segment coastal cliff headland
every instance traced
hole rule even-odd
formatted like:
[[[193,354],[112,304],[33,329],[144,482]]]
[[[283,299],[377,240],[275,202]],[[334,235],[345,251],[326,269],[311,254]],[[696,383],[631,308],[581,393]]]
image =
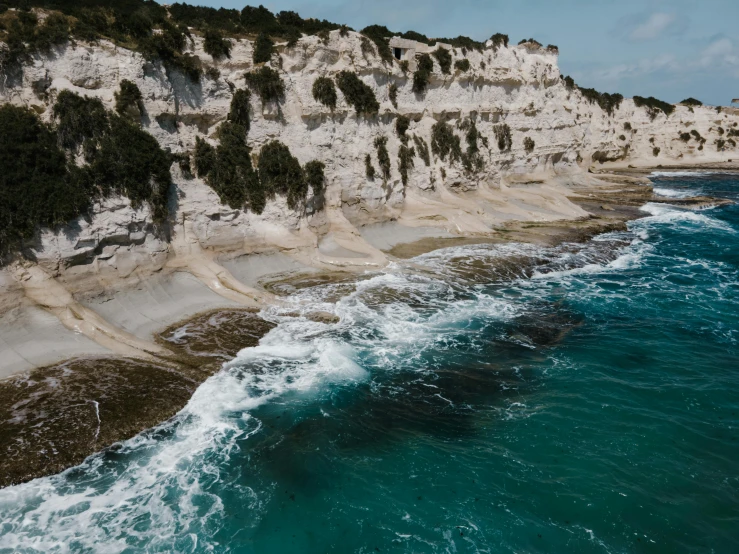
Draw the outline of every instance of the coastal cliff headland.
[[[220,309],[240,316],[281,301],[278,283],[293,279],[335,279],[337,275],[381,270],[394,261],[462,241],[517,241],[553,244],[620,228],[646,201],[658,201],[642,171],[646,169],[709,166],[718,170],[739,168],[738,109],[681,104],[667,107],[640,99],[604,98],[579,88],[559,73],[556,48],[529,41],[514,45],[493,38],[473,48],[440,42],[434,46],[396,37],[398,46],[388,59],[364,34],[340,28],[273,44],[265,61],[255,61],[256,37],[228,38],[228,57],[205,52],[207,37],[193,29],[180,51],[205,69],[194,79],[186,71],[106,39],[69,41],[32,56],[15,79],[0,86],[0,104],[32,111],[43,125],[59,125],[59,98],[91,100],[113,115],[125,88],[134,85],[139,97],[126,115],[167,154],[171,181],[158,201],[137,201],[115,190],[95,198],[87,211],[67,223],[38,229],[6,253],[0,272],[0,379],[68,360],[125,358],[127,364],[152,363],[161,371],[197,365],[161,331],[184,319]],[[215,173],[235,130],[243,159],[219,178]],[[185,371],[175,393],[181,403],[210,370],[196,376]],[[71,148],[71,158],[83,165],[85,137]],[[246,343],[225,350],[232,355],[268,329],[264,321]],[[143,420],[149,425],[172,413],[154,411]],[[205,168],[197,150],[215,158],[215,169]],[[712,204],[713,198],[682,200],[696,206]],[[141,428],[134,422],[122,434]],[[295,314],[320,319],[321,313]]]

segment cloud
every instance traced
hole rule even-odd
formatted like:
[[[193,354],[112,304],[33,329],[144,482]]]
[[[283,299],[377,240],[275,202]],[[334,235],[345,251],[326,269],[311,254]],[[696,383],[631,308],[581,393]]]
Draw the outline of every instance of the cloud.
[[[675,14],[669,13],[652,13],[648,19],[634,28],[629,35],[630,39],[639,41],[644,40],[651,40],[657,38],[672,26],[677,19]]]
[[[686,16],[673,13],[663,12],[643,12],[624,17],[619,20],[612,34],[616,36],[630,41],[639,42],[654,40],[667,35],[675,35],[682,34],[687,28],[688,24],[688,20]]]
[[[594,74],[597,78],[604,81],[615,82],[622,79],[639,77],[649,75],[660,73],[675,73],[680,71],[682,67],[681,63],[671,54],[666,54],[661,56],[649,58],[644,58],[631,63],[620,64],[595,71]]]
[[[602,68],[594,68],[588,73],[597,81],[612,86],[616,85],[624,80],[659,76],[682,78],[697,80],[697,75],[721,71],[739,78],[739,46],[726,36],[716,36],[699,52],[692,57],[677,57],[672,54],[666,54],[640,59],[632,62],[619,64]]]
[[[739,47],[726,37],[715,37],[711,43],[702,51],[700,58],[696,61],[695,65],[705,69],[723,69],[731,71],[735,77],[739,77]]]

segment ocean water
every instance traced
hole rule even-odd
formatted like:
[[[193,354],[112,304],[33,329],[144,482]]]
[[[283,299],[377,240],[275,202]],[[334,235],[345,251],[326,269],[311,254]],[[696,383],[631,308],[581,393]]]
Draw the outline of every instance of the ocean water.
[[[520,244],[456,247],[429,253],[348,284],[324,285],[296,291],[285,308],[271,308],[263,315],[278,324],[256,347],[244,350],[198,389],[185,409],[173,420],[92,457],[75,469],[0,491],[0,552],[228,552],[232,553],[351,552],[651,552],[739,553],[739,205],[694,211],[649,203],[627,232],[602,235],[585,244],[547,248]],[[739,174],[656,174],[656,191],[667,198],[703,194],[739,199]],[[341,323],[328,325],[281,314],[320,309],[340,315]]]

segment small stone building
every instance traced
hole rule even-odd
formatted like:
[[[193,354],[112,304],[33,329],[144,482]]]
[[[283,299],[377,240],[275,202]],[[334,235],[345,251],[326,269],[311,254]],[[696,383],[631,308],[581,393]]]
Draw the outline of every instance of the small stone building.
[[[438,48],[452,49],[451,45],[445,43],[437,42],[432,46],[416,41],[395,36],[390,39],[389,43],[393,56],[400,61],[409,61],[409,70],[413,71],[417,68],[416,59],[417,54],[430,53]]]

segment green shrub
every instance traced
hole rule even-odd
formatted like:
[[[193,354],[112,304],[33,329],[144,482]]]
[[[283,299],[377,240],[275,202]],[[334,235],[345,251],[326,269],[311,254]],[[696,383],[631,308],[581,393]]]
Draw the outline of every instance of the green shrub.
[[[460,128],[466,132],[465,136],[467,144],[466,152],[461,156],[463,166],[467,172],[481,171],[484,167],[484,161],[482,157],[479,153],[478,141],[480,136],[474,120],[466,119],[460,123]]]
[[[632,126],[630,122],[625,122],[623,126],[624,130],[627,131],[632,131]]]
[[[171,156],[161,149],[156,139],[138,126],[112,113],[110,117],[110,133],[101,138],[98,149],[89,166],[92,182],[106,195],[113,193],[125,196],[131,200],[132,206],[136,208],[146,201],[151,205],[154,221],[163,221],[167,215],[167,192],[171,183],[170,167],[172,162]]]
[[[280,32],[281,26],[274,14],[261,5],[259,7],[245,6],[241,12],[241,23],[247,32],[256,33],[265,33],[276,34]]]
[[[721,136],[723,136],[725,134],[725,130],[721,127],[719,126],[717,129],[718,134]]]
[[[566,88],[571,91],[575,89],[577,86],[573,78],[569,76],[562,76],[562,80]]]
[[[532,38],[527,38],[529,39],[523,39],[519,41],[518,45],[530,44],[534,46],[535,47],[541,48],[542,44],[536,40]]]
[[[0,71],[14,85],[20,77],[23,64],[31,60],[32,55],[42,53],[48,53],[55,47],[60,46],[68,41],[70,37],[69,20],[64,16],[57,13],[50,14],[42,24],[38,25],[38,18],[35,13],[28,11],[16,11],[9,23],[4,41],[6,45],[0,52]]]
[[[78,16],[77,21],[73,24],[72,31],[73,36],[81,40],[94,43],[98,41],[106,32],[109,28],[108,20],[104,13],[101,9],[84,9]]]
[[[398,108],[397,101],[398,86],[394,83],[391,83],[388,89],[388,95],[391,102],[393,106],[397,109]]]
[[[165,62],[171,62],[181,53],[186,44],[186,37],[178,28],[168,23],[162,28],[160,33],[150,34],[143,33],[139,41],[139,46],[146,58],[151,60],[160,59]]]
[[[138,39],[138,49],[148,61],[161,61],[168,71],[177,70],[195,82],[198,82],[202,73],[202,64],[197,56],[182,53],[186,43],[186,36],[182,30],[166,20],[161,23],[161,33],[147,34]],[[145,25],[140,32],[144,33]]]
[[[279,194],[287,196],[288,207],[295,210],[307,196],[308,184],[305,179],[298,160],[292,156],[288,147],[279,141],[273,140],[262,147],[258,158],[259,178],[268,196]]]
[[[361,30],[361,34],[365,36],[375,43],[380,58],[386,63],[392,63],[393,57],[389,45],[389,39],[393,34],[385,26],[375,25],[371,25]]]
[[[248,86],[258,94],[263,104],[272,101],[278,101],[284,97],[285,87],[284,82],[277,71],[267,66],[263,66],[245,75],[245,79]]]
[[[57,13],[50,13],[41,26],[38,26],[33,40],[29,41],[32,49],[38,52],[49,52],[55,47],[65,44],[70,39],[70,29],[69,20],[64,15]]]
[[[430,161],[429,148],[427,144],[424,139],[416,135],[413,135],[413,139],[415,144],[415,148],[417,153],[427,167],[430,166]]]
[[[233,209],[244,209],[246,202],[252,211],[258,214],[262,213],[266,204],[266,197],[264,189],[257,174],[252,167],[250,151],[246,143],[246,128],[236,123],[228,121],[220,126],[218,134],[220,142],[215,151],[215,162],[206,179],[207,183],[211,186],[218,195],[222,203],[226,204]],[[199,168],[196,151],[196,166]]]
[[[654,147],[653,149],[653,153],[654,157],[657,157],[659,154],[661,150],[659,147]]]
[[[690,133],[686,132],[682,132],[684,133],[680,133],[680,139],[684,142],[686,143],[690,141],[691,137]]]
[[[578,89],[586,100],[587,99],[590,103],[597,103],[601,108],[605,112],[610,116],[613,116],[614,112],[619,108],[623,100],[623,96],[618,93],[611,94],[607,93],[600,93],[594,89],[578,87]]]
[[[510,127],[506,124],[500,124],[493,127],[494,132],[497,142],[500,151],[509,151],[512,146],[512,139]]]
[[[319,77],[314,82],[312,89],[312,93],[315,100],[330,108],[332,111],[336,108],[337,98],[336,88],[334,82],[330,78],[324,77]]]
[[[417,69],[414,73],[412,91],[418,94],[423,94],[426,90],[430,81],[430,78],[433,71],[433,62],[431,58],[428,54],[422,54],[418,59]]]
[[[231,47],[232,47],[230,40],[226,39],[219,30],[209,29],[204,32],[204,42],[203,47],[205,52],[211,56],[215,60],[226,58],[230,58]]]
[[[203,73],[203,68],[202,63],[199,57],[188,53],[178,57],[170,64],[171,67],[177,70],[194,82],[198,83]]]
[[[457,60],[454,65],[456,69],[460,71],[465,72],[469,71],[470,67],[470,63],[468,59],[464,58],[463,59]]]
[[[234,9],[216,9],[208,7],[196,6],[179,3],[174,3],[168,7],[169,14],[173,20],[184,26],[189,26],[201,30],[213,29],[223,33],[227,33],[231,34],[244,32],[241,25],[240,19],[241,15],[239,11]]]
[[[439,47],[431,53],[437,60],[440,66],[440,68],[443,74],[450,74],[451,67],[452,61],[452,57],[449,51],[444,48]]]
[[[336,76],[336,81],[339,88],[344,96],[347,103],[354,107],[357,115],[364,114],[368,116],[376,115],[379,111],[379,104],[372,89],[362,81],[359,78],[354,72],[346,71],[342,71]]]
[[[302,34],[296,29],[290,29],[286,34],[285,38],[286,40],[286,45],[288,48],[292,48],[297,45],[301,37],[302,39]]]
[[[143,97],[137,85],[131,81],[125,79],[120,82],[120,90],[114,94],[116,100],[115,107],[116,111],[121,115],[127,116],[131,118],[136,119],[140,117],[144,110],[143,105]]]
[[[375,55],[376,52],[375,47],[371,41],[366,36],[360,36],[360,47],[362,54],[366,57]]]
[[[250,102],[251,94],[249,90],[245,89],[237,89],[234,93],[231,101],[229,114],[228,115],[228,120],[242,126],[248,134],[250,127]]]
[[[651,120],[654,120],[661,111],[667,116],[673,113],[675,108],[674,105],[668,103],[657,99],[653,97],[646,98],[638,96],[634,96],[633,100],[637,107],[645,107]]]
[[[694,98],[690,97],[680,102],[680,104],[687,106],[695,107],[696,106],[702,106],[703,104],[702,102]]]
[[[314,160],[307,163],[304,168],[305,180],[310,187],[315,197],[321,195],[325,188],[325,176],[324,174],[325,164],[316,160]]]
[[[610,116],[613,116],[614,112],[619,108],[623,100],[623,96],[618,93],[608,94],[610,93],[602,93],[594,89],[590,88],[579,87],[570,76],[561,76],[562,80],[566,88],[570,91],[577,89],[588,102],[593,103],[597,103],[601,108],[605,112]]]
[[[559,54],[559,50],[558,46],[550,44],[546,47],[546,51],[550,53],[557,54]]]
[[[402,38],[419,42],[429,45],[431,44],[430,39],[425,35],[412,30],[410,30],[398,35]]]
[[[67,90],[63,90],[59,94],[52,110],[52,115],[57,124],[57,133],[60,145],[64,149],[75,151],[84,143],[91,141],[96,141],[110,131],[108,115],[101,101],[96,98],[84,98]]]
[[[206,68],[205,73],[211,80],[216,81],[220,78],[221,74],[218,68],[211,66],[210,66]]]
[[[624,141],[626,141],[626,136],[622,134],[623,135],[619,135],[619,140]]]
[[[467,151],[470,155],[475,154],[479,151],[477,143],[479,138],[479,133],[474,120],[470,119],[464,119],[457,125],[461,130],[466,132]]]
[[[377,151],[378,163],[384,180],[389,179],[391,174],[391,163],[387,147],[387,137],[383,136],[376,137],[374,143]]]
[[[207,142],[199,137],[196,137],[196,143],[194,153],[194,160],[195,170],[198,177],[205,178],[215,166],[216,162],[216,149]]]
[[[68,170],[65,155],[59,147],[56,134],[39,120],[35,113],[28,109],[5,104],[0,107],[0,165],[3,169],[0,173],[0,254],[5,254],[18,248],[23,240],[33,238],[39,226],[54,227],[65,223],[88,210],[93,195],[86,182],[75,178],[75,173]]]
[[[431,152],[442,160],[446,160],[447,156],[449,157],[449,162],[452,163],[460,159],[462,155],[460,142],[460,138],[454,134],[453,129],[444,121],[435,123],[432,128],[431,145]]]
[[[86,165],[78,167],[70,163],[70,173],[77,182],[101,195],[119,194],[128,197],[134,209],[147,202],[151,207],[154,220],[161,223],[167,216],[167,194],[171,181],[170,168],[173,157],[160,148],[156,139],[126,119],[115,114],[107,113],[99,100],[83,98],[68,91],[61,91],[51,112],[57,124],[57,140],[62,147],[68,149],[72,160],[80,145],[85,156]]]
[[[403,115],[398,115],[396,119],[395,126],[396,133],[402,142],[407,142],[406,132],[410,126],[410,117]]]
[[[365,161],[365,171],[367,179],[373,180],[375,176],[376,171],[372,163],[371,156],[370,154],[366,154]]]
[[[398,162],[398,167],[403,185],[406,186],[408,182],[408,175],[410,171],[414,166],[414,160],[415,152],[413,148],[409,147],[405,144],[401,144],[398,154],[399,161]]]
[[[493,51],[497,51],[500,46],[508,47],[509,43],[509,37],[505,34],[497,33],[492,35],[490,39],[493,44]]]
[[[323,45],[328,45],[330,40],[330,35],[328,30],[324,29],[318,32],[317,35]]]
[[[717,147],[717,151],[722,151],[724,148],[726,144],[726,141],[723,139],[717,139],[715,142],[715,143]]]
[[[476,50],[482,52],[485,46],[484,43],[476,41],[468,37],[461,35],[455,38],[438,38],[428,42],[432,45],[439,42],[451,45],[454,48],[461,48],[465,50]]]
[[[532,153],[535,148],[535,141],[529,137],[525,137],[523,141],[524,148],[527,153]]]
[[[403,60],[399,61],[399,66],[404,75],[408,73],[409,69],[409,61],[407,60]]]
[[[253,60],[255,64],[262,63],[270,61],[272,55],[274,50],[274,44],[266,33],[261,32],[254,43]]]

